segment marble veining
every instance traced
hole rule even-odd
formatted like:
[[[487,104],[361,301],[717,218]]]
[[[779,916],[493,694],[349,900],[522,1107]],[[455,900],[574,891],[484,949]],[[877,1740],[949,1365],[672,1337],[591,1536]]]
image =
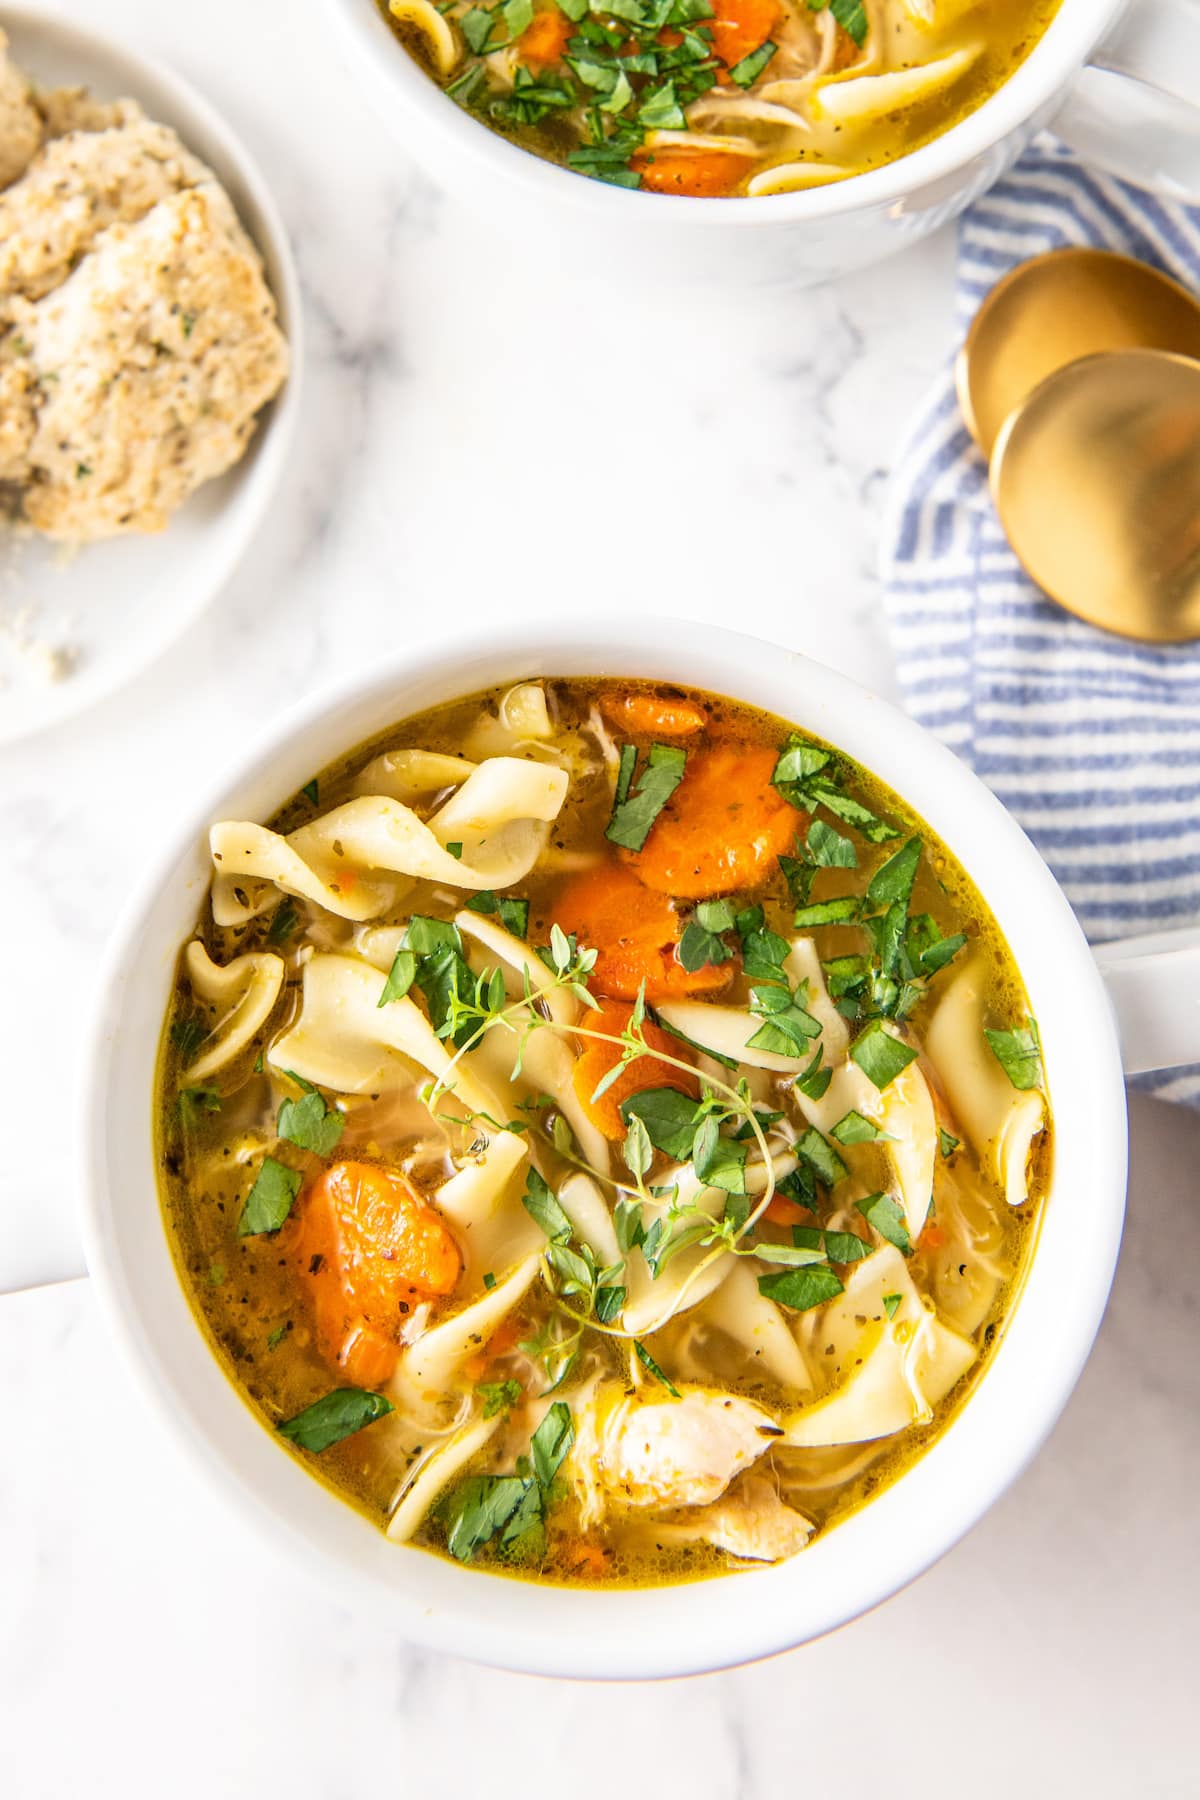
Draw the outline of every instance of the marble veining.
[[[260,157],[294,237],[304,285],[310,346],[299,441],[273,514],[233,582],[183,641],[138,682],[68,727],[0,753],[0,1081],[6,1124],[0,1168],[0,1291],[80,1266],[72,1210],[77,1174],[68,1118],[100,953],[147,849],[171,828],[177,804],[285,707],[384,647],[435,640],[445,623],[583,612],[628,620],[631,643],[646,611],[733,623],[813,653],[887,693],[894,688],[874,576],[877,512],[890,455],[924,388],[951,348],[953,243],[945,233],[877,271],[796,296],[621,290],[512,253],[494,227],[445,198],[371,115],[328,41],[320,9],[279,0],[208,0],[202,9],[62,0],[53,10],[128,36],[173,62],[227,112]],[[338,1799],[394,1789],[423,1800],[523,1796],[553,1780],[579,1799],[771,1800],[781,1794],[1006,1796],[1067,1792],[1176,1796],[1197,1792],[1187,1631],[1200,1596],[1193,1531],[1200,1462],[1195,1344],[1200,1223],[1182,1174],[1200,1152],[1200,1121],[1146,1103],[1137,1110],[1132,1232],[1098,1351],[1052,1444],[971,1538],[906,1595],[823,1644],[736,1674],[644,1687],[559,1686],[420,1655],[283,1571],[194,1477],[133,1390],[82,1282],[0,1299],[0,1795],[55,1800],[72,1793]]]

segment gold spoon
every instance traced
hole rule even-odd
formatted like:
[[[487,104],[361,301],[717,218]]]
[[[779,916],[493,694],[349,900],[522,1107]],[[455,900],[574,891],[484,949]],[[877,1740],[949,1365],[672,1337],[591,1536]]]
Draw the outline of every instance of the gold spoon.
[[[1072,613],[1111,632],[1137,639],[1168,642],[1200,636],[1200,362],[1158,350],[1131,349],[1079,359],[1043,381],[1001,429],[990,464],[991,491],[1011,546],[1028,574],[1048,595]]]
[[[956,373],[959,400],[968,429],[988,457],[1007,418],[1043,380],[1071,362],[1094,353],[1142,347],[1172,351],[1200,359],[1200,301],[1175,282],[1145,264],[1095,248],[1072,248],[1054,251],[1025,262],[995,286],[977,313],[959,356]]]

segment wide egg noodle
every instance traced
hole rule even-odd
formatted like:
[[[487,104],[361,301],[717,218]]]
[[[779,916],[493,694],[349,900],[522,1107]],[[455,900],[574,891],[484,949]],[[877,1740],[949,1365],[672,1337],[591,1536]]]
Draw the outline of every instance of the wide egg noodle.
[[[310,901],[347,920],[361,922],[386,914],[416,879],[473,890],[510,886],[531,871],[566,796],[569,778],[563,770],[517,758],[498,757],[479,765],[426,824],[405,803],[382,796],[358,796],[285,836],[248,821],[225,821],[211,827],[210,845],[217,872],[212,899],[214,920],[223,927],[238,925],[267,909],[271,887]]]
[[[785,1418],[786,1444],[799,1448],[856,1443],[888,1437],[932,1418],[934,1409],[974,1363],[979,1352],[972,1342],[947,1328],[924,1305],[900,1252],[888,1244],[854,1266],[843,1293],[823,1310],[819,1338],[826,1355],[826,1366],[843,1378],[829,1395]],[[895,1302],[891,1317],[885,1300]]]
[[[941,995],[925,1034],[925,1047],[956,1118],[985,1170],[999,1185],[1010,1206],[1021,1206],[1029,1196],[1028,1172],[1033,1143],[1045,1126],[1046,1106],[1040,1089],[1015,1090],[992,1052],[984,1034],[989,979],[983,961],[977,956],[961,969]]]
[[[499,1414],[488,1420],[478,1414],[439,1444],[419,1463],[402,1485],[395,1500],[387,1528],[387,1536],[394,1543],[407,1543],[419,1528],[433,1506],[455,1478],[486,1447],[502,1422]]]
[[[829,122],[843,129],[859,128],[933,98],[963,78],[983,54],[986,45],[981,41],[953,51],[931,63],[874,74],[856,74],[854,78],[823,83],[808,102],[813,119]]]
[[[758,1278],[762,1268],[741,1257],[700,1309],[700,1316],[739,1344],[756,1368],[783,1388],[806,1391],[814,1385],[805,1357],[787,1321],[784,1311],[758,1289]]]
[[[269,952],[245,953],[223,967],[212,961],[200,941],[192,940],[185,953],[184,966],[193,993],[214,1021],[198,1055],[183,1072],[182,1079],[188,1083],[203,1082],[229,1065],[247,1047],[272,1013],[283,985],[285,966],[282,958]]]
[[[442,1319],[404,1349],[387,1389],[401,1410],[415,1417],[435,1417],[448,1406],[461,1400],[460,1373],[463,1365],[486,1344],[510,1312],[519,1304],[537,1278],[541,1265],[541,1252],[530,1253],[493,1286],[459,1310]]]
[[[406,1074],[413,1063],[447,1085],[446,1111],[452,1112],[465,1106],[474,1112],[502,1118],[505,1110],[497,1094],[479,1078],[467,1053],[454,1059],[421,1011],[407,996],[380,1006],[383,984],[378,970],[353,956],[316,954],[304,964],[301,1010],[294,1023],[268,1050],[266,1059],[272,1068],[296,1074],[317,1085],[342,1093],[375,1092]]]
[[[827,1136],[846,1114],[855,1110],[885,1135],[882,1145],[894,1172],[909,1234],[914,1242],[921,1233],[931,1205],[938,1150],[937,1120],[930,1090],[917,1061],[909,1064],[881,1091],[849,1057],[838,1065],[824,1094],[815,1100],[796,1088],[795,1101],[809,1122]]]
[[[460,58],[460,40],[450,23],[429,0],[388,0],[388,11],[397,22],[411,28],[418,33],[438,74],[444,78],[452,74]]]

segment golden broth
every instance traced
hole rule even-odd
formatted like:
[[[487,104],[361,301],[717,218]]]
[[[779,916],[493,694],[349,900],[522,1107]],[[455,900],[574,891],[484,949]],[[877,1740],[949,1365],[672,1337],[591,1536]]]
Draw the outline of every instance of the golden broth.
[[[420,880],[364,924],[276,888],[255,916],[218,927],[206,902],[196,936],[219,966],[251,953],[282,959],[283,981],[262,1022],[228,1057],[220,1050],[228,1004],[198,997],[183,958],[161,1054],[159,1120],[163,1207],[182,1282],[224,1368],[257,1415],[273,1429],[354,1380],[318,1309],[329,1277],[306,1224],[324,1170],[347,1161],[396,1172],[436,1219],[441,1190],[511,1120],[555,1195],[584,1159],[581,1140],[539,1070],[525,1069],[502,1099],[506,1117],[466,1116],[457,1099],[434,1119],[419,1095],[429,1076],[412,1059],[389,1062],[386,1078],[355,1091],[314,1081],[316,1130],[341,1134],[319,1153],[280,1136],[284,1105],[306,1098],[300,1083],[270,1061],[272,1046],[301,1044],[313,964],[362,967],[381,994],[391,960],[369,934],[419,918],[451,921],[464,898],[439,881]],[[905,916],[968,940],[947,966],[920,982],[896,1035],[920,1053],[944,1135],[932,1167],[932,1211],[901,1260],[894,1218],[857,1211],[857,1201],[902,1193],[887,1138],[847,1142],[816,1134],[844,1169],[829,1185],[806,1164],[785,1185],[793,1194],[746,1235],[770,1250],[794,1251],[792,1227],[858,1237],[857,1264],[829,1262],[818,1279],[848,1285],[873,1255],[904,1264],[896,1285],[920,1297],[914,1331],[928,1318],[969,1350],[970,1367],[902,1428],[868,1442],[770,1446],[729,1482],[725,1505],[749,1495],[796,1548],[795,1516],[820,1533],[900,1474],[942,1430],[985,1369],[1032,1254],[1051,1153],[1048,1119],[1033,1145],[1026,1204],[1008,1205],[991,1151],[958,1123],[924,1040],[950,986],[968,966],[980,994],[978,1028],[1020,1026],[1028,1011],[1019,975],[986,907],[956,861],[891,790],[835,754],[835,807],[848,797],[896,834],[875,846],[835,811],[787,814],[804,840],[837,859],[799,874],[770,853],[752,884],[726,886],[744,921],[717,934],[726,956],[686,973],[678,950],[651,964],[657,982],[714,982],[694,998],[734,1009],[757,987],[747,907],[762,907],[761,928],[795,940],[798,879],[805,908],[865,894],[880,869],[911,836],[924,842]],[[710,1534],[691,1541],[688,1504],[647,1505],[617,1491],[597,1499],[580,1475],[586,1432],[601,1446],[615,1406],[676,1405],[670,1394],[728,1396],[775,1419],[799,1420],[850,1384],[854,1360],[826,1343],[837,1298],[798,1310],[771,1302],[808,1385],[788,1387],[732,1329],[714,1294],[632,1341],[571,1317],[585,1304],[546,1262],[507,1318],[476,1332],[442,1394],[419,1394],[403,1373],[427,1334],[509,1281],[503,1230],[483,1272],[469,1247],[456,1291],[443,1299],[409,1294],[383,1329],[382,1368],[365,1385],[395,1395],[396,1409],[318,1452],[298,1450],[314,1473],[383,1528],[434,1448],[493,1408],[494,1434],[433,1497],[413,1541],[444,1553],[455,1497],[471,1479],[519,1481],[545,1401],[567,1406],[580,1449],[535,1496],[543,1523],[508,1552],[485,1540],[471,1560],[495,1570],[561,1581],[650,1584],[754,1565]],[[506,698],[484,694],[409,720],[325,770],[271,822],[281,834],[299,831],[362,794],[360,772],[382,754],[410,749],[478,760],[509,756],[568,772],[566,796],[528,872],[510,891],[529,902],[528,943],[545,946],[563,909],[579,914],[585,884],[642,868],[684,803],[669,797],[639,852],[617,853],[608,839],[619,743],[644,753],[656,741],[684,746],[694,780],[732,747],[768,772],[792,731],[783,722],[712,695],[576,679],[545,683],[544,735],[504,726]],[[742,783],[705,825],[680,881],[694,890],[714,852],[783,804],[767,782],[761,794]],[[780,1170],[807,1121],[795,1108],[794,1074],[746,1067],[754,1109],[782,1115],[763,1128]],[[238,1234],[266,1156],[294,1173],[298,1194],[281,1228]],[[702,715],[703,727],[682,739],[605,723],[624,696]],[[864,958],[870,935],[858,920],[811,927],[828,983],[837,958]],[[596,1186],[610,1215],[618,1196],[652,1214],[615,1142],[607,1181]],[[657,908],[696,924],[695,906],[646,888],[630,916],[633,938]],[[521,1171],[501,1195],[513,1233],[552,1251],[519,1202]],[[595,992],[632,991],[629,969],[610,953],[586,976]],[[259,905],[258,876],[240,885],[225,865],[219,908]],[[764,1280],[789,1270],[748,1256],[741,1242],[735,1266]],[[851,1033],[863,1027],[875,1002],[842,996]],[[701,1059],[685,1040],[666,1038],[670,1053],[691,1070]],[[658,1150],[641,1189],[647,1195],[672,1159]],[[636,1245],[607,1286],[633,1283]],[[706,1083],[736,1080],[724,1064],[702,1063]],[[221,1065],[200,1081],[184,1071],[208,1055]],[[643,1295],[672,1280],[668,1263],[651,1282],[639,1267]],[[428,792],[415,811],[429,818],[444,795]],[[435,998],[414,987],[419,1010],[436,1015]],[[680,1251],[675,1268],[709,1250]]]
[[[502,0],[487,8],[466,0],[376,0],[402,45],[460,106],[531,153],[615,185],[694,197],[773,194],[841,180],[892,161],[948,130],[1002,86],[1041,38],[1060,0],[835,0],[814,7],[808,0],[613,0],[608,11],[582,0]]]

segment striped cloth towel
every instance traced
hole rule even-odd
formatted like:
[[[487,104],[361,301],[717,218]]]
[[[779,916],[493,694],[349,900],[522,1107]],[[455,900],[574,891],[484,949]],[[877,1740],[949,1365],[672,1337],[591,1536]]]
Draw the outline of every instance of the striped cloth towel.
[[[986,465],[963,425],[949,368],[937,384],[897,460],[884,521],[882,575],[900,682],[909,710],[967,761],[1018,818],[1062,883],[1089,938],[1099,941],[1200,921],[1200,645],[1157,647],[1127,643],[1070,617],[1045,599],[1013,558],[989,497]],[[957,300],[963,330],[991,286],[1018,263],[1057,247],[1093,244],[1138,257],[1193,288],[1200,286],[1200,209],[1168,202],[1087,168],[1051,138],[1038,139],[1010,174],[967,212],[960,225]],[[1136,1084],[1164,1097],[1200,1105],[1200,1067],[1139,1078]]]

